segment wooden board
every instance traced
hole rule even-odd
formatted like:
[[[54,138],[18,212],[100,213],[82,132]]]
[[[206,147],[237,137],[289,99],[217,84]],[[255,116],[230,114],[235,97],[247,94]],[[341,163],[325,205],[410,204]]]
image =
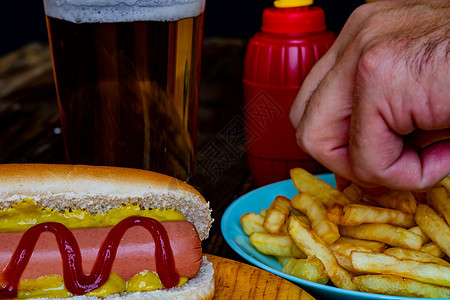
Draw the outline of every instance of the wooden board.
[[[296,285],[276,275],[266,271],[243,263],[220,257],[206,254],[208,260],[212,262],[215,270],[215,294],[214,299],[292,299],[313,300],[313,297]]]

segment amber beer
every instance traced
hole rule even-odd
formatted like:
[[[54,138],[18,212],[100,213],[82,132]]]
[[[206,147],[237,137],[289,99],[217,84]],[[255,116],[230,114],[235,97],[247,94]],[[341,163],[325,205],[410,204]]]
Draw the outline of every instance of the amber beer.
[[[70,163],[123,166],[148,169],[172,175],[187,181],[193,172],[199,86],[204,1],[192,0],[193,5],[190,10],[181,5],[164,14],[163,8],[152,14],[152,6],[136,6],[136,15],[130,7],[116,0],[73,0],[63,9],[54,3],[62,0],[44,0],[61,120],[67,158]],[[100,4],[91,11],[92,5],[83,7],[83,1]],[[116,5],[105,5],[109,1]],[[77,15],[76,9],[82,9]],[[145,9],[150,11],[147,15]]]

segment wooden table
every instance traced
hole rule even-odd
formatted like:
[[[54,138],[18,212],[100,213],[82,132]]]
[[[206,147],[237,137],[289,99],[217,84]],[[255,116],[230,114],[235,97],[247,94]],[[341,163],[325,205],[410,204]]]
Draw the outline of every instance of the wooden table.
[[[246,43],[242,40],[211,39],[204,41],[202,63],[202,77],[200,94],[197,142],[197,156],[206,153],[212,144],[229,143],[234,151],[226,153],[227,161],[214,160],[210,166],[196,167],[196,173],[191,183],[201,192],[210,203],[213,210],[214,223],[209,237],[203,244],[204,253],[241,262],[246,262],[230,248],[221,234],[220,225],[221,217],[227,207],[238,197],[254,188],[248,171],[243,142],[244,135],[242,117],[242,70]],[[31,44],[0,58],[0,163],[20,162],[65,163],[64,147],[59,122],[59,117],[50,56],[48,45]],[[232,130],[236,134],[232,139],[224,140],[226,130]],[[286,281],[282,280],[275,284],[281,283],[291,285]]]

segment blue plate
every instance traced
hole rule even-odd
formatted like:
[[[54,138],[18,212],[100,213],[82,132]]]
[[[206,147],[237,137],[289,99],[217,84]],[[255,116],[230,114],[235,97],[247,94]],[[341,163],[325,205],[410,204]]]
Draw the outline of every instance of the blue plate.
[[[298,278],[281,272],[282,267],[274,257],[265,255],[260,253],[250,244],[249,239],[243,232],[240,221],[240,217],[244,214],[249,212],[260,213],[263,208],[267,209],[277,195],[283,195],[291,199],[297,192],[291,180],[286,180],[259,188],[248,193],[240,197],[229,206],[222,217],[221,228],[224,237],[226,241],[232,249],[245,259],[257,266],[291,281],[299,285],[317,299],[343,299],[347,300],[360,299],[387,299],[392,300],[396,299],[409,300],[415,299],[419,300],[424,298],[413,298],[390,296],[346,290],[329,285],[323,285]],[[333,174],[325,174],[317,176],[331,185],[336,186]]]

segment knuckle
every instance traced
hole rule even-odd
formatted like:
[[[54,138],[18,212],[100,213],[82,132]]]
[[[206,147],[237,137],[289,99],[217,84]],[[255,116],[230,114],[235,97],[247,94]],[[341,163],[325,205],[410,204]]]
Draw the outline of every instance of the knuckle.
[[[384,43],[372,44],[373,45],[369,45],[362,53],[357,66],[358,70],[358,75],[364,78],[372,78],[381,74],[386,74],[387,71],[386,68],[388,66],[387,62],[389,59],[389,55],[386,50]]]

